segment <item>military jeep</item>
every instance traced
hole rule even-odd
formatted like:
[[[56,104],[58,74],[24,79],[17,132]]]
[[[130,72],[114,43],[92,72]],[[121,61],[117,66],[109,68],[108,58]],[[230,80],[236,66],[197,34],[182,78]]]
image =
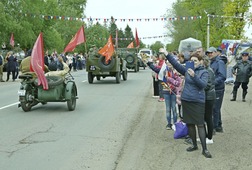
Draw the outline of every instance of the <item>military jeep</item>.
[[[134,69],[135,72],[138,72],[139,70],[139,63],[137,55],[137,49],[135,48],[118,48],[117,51],[118,55],[122,58],[127,62],[126,67],[129,69]]]
[[[88,73],[88,81],[91,85],[93,83],[95,76],[98,81],[102,79],[101,78],[111,77],[115,77],[116,79],[116,83],[120,83],[121,79],[121,75],[124,81],[128,80],[127,79],[127,73],[126,62],[125,60],[121,58],[116,54],[113,55],[110,61],[106,62],[105,60],[105,56],[102,56],[96,52],[92,52],[88,57],[86,61],[86,70]]]

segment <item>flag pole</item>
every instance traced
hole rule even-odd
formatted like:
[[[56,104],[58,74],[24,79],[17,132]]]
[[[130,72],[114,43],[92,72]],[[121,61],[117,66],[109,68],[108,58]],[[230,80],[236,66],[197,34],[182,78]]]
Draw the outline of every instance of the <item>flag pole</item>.
[[[87,48],[86,40],[84,28],[84,25],[82,25],[83,29],[84,41],[85,39],[84,44],[84,49],[86,53],[88,53]]]

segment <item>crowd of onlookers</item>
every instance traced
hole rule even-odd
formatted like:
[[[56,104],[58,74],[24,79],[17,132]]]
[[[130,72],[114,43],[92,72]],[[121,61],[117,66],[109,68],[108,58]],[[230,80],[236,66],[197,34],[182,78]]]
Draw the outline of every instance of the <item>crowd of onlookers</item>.
[[[197,141],[201,142],[202,148],[202,154],[208,158],[213,157],[207,149],[207,144],[214,144],[213,135],[216,133],[222,133],[223,131],[221,107],[224,95],[226,79],[227,79],[227,67],[230,62],[228,58],[221,48],[210,47],[206,50],[200,47],[194,51],[190,51],[190,55],[186,56],[182,53],[172,52],[168,53],[165,49],[161,48],[157,56],[152,56],[152,59],[146,62],[149,67],[153,70],[152,74],[153,80],[154,97],[157,97],[159,102],[164,102],[166,110],[166,118],[167,122],[166,129],[172,129],[172,124],[174,124],[178,121],[178,117],[185,122],[188,128],[189,134],[184,142],[192,144],[187,150],[189,152],[196,150],[198,150]],[[237,92],[239,87],[241,86],[243,90],[242,95],[242,101],[245,102],[248,91],[248,86],[249,80],[252,75],[252,62],[248,52],[242,52],[240,58],[237,59],[236,64],[231,68],[232,76],[236,77],[234,78],[233,97],[230,101],[235,101],[237,98]],[[196,137],[196,133],[198,130],[198,140]]]
[[[48,68],[50,71],[63,70],[63,66],[61,62],[59,62],[59,57],[61,57],[65,63],[69,66],[70,71],[73,70],[73,71],[84,70],[86,66],[86,61],[87,55],[82,53],[78,53],[70,54],[72,53],[63,54],[65,53],[59,54],[55,51],[49,55],[48,50],[45,54],[44,59],[44,63]],[[20,61],[18,60],[16,55],[11,51],[8,51],[5,56],[0,51],[0,82],[1,82],[9,81],[10,77],[14,82],[18,77],[20,69],[20,64],[22,60]],[[25,56],[25,58],[29,56],[31,56],[32,50],[28,50]],[[6,80],[3,79],[3,76],[5,70],[6,72]]]

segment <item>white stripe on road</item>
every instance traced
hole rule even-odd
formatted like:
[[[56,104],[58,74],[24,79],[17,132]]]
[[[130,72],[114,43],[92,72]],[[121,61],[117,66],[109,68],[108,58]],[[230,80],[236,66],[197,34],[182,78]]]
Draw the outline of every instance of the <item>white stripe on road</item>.
[[[10,107],[14,105],[18,105],[20,103],[18,102],[15,103],[1,107],[0,110]]]

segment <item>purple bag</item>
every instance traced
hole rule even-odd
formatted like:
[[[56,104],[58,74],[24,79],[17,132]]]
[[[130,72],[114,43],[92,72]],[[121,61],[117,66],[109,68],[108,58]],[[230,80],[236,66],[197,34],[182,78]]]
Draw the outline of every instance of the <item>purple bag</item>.
[[[187,126],[184,122],[180,121],[175,123],[175,128],[174,139],[178,139],[184,137],[188,135],[188,130]]]

